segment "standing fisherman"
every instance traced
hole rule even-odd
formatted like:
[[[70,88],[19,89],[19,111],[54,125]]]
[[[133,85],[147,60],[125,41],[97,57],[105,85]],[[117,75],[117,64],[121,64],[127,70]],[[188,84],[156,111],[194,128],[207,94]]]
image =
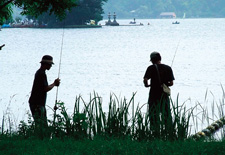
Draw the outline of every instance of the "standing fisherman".
[[[151,61],[153,65],[150,65],[147,69],[145,73],[143,82],[144,82],[145,87],[151,87],[150,89],[148,103],[149,107],[150,121],[152,127],[156,123],[156,118],[158,118],[159,113],[165,112],[165,118],[169,118],[168,117],[170,113],[170,108],[169,95],[164,92],[162,86],[163,83],[168,86],[172,86],[173,84],[174,77],[173,72],[170,66],[163,64],[161,64],[161,58],[160,53],[156,52],[152,52],[150,55],[150,61]],[[157,111],[157,107],[160,107],[160,111],[158,113]],[[152,80],[151,81],[149,85],[148,80]]]
[[[40,69],[38,69],[35,75],[31,95],[29,99],[29,103],[31,112],[35,122],[35,126],[41,130],[43,129],[41,128],[45,128],[48,126],[47,121],[47,117],[45,105],[46,105],[47,92],[51,90],[54,86],[59,86],[60,82],[60,80],[59,78],[55,79],[54,83],[48,85],[47,77],[45,71],[50,69],[53,63],[53,59],[52,56],[48,55],[44,55],[46,56],[43,56],[41,61],[41,65]]]

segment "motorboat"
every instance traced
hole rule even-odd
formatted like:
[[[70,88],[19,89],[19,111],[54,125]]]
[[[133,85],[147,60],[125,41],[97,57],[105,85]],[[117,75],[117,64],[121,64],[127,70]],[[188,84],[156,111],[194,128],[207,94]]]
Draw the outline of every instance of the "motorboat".
[[[173,24],[180,24],[180,22],[176,21],[176,22],[171,23]]]

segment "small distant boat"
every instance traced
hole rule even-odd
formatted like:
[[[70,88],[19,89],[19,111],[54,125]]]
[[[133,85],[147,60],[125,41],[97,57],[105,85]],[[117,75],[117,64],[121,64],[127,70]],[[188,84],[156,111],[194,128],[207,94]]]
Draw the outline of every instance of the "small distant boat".
[[[180,24],[180,22],[176,21],[176,22],[171,23],[173,24]]]
[[[4,24],[3,23],[2,28],[9,28],[12,27],[8,24]]]
[[[132,21],[128,24],[136,24],[136,22],[132,22]]]
[[[134,17],[134,21],[130,21],[129,25],[130,24],[136,24],[135,18]]]

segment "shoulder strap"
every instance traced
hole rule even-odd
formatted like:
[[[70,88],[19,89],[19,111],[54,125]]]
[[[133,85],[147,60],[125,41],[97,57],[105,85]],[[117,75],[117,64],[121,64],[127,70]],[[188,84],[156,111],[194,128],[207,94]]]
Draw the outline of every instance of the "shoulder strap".
[[[157,72],[158,77],[160,85],[161,85],[161,80],[158,68],[157,64],[155,64],[155,65]]]

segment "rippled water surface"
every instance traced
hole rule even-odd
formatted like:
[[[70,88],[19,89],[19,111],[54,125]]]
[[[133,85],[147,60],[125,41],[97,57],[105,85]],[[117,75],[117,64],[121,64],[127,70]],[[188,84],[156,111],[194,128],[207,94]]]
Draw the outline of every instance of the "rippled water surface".
[[[167,19],[136,20],[142,22],[145,26],[129,26],[109,27],[105,26],[95,29],[64,29],[63,47],[60,72],[61,84],[58,90],[58,100],[65,102],[68,109],[72,111],[74,102],[76,96],[81,95],[88,102],[91,93],[95,91],[103,98],[103,108],[107,111],[108,104],[110,93],[114,93],[119,97],[131,98],[133,92],[137,92],[135,99],[136,104],[142,104],[146,103],[148,96],[148,88],[143,87],[143,76],[147,67],[150,65],[149,58],[149,54],[153,51],[159,51],[162,56],[162,63],[172,65],[175,78],[174,85],[172,88],[172,99],[175,100],[179,92],[179,103],[181,104],[190,98],[191,100],[186,103],[188,107],[193,106],[198,102],[205,104],[211,104],[211,100],[215,100],[219,102],[223,95],[221,86],[225,86],[225,63],[224,59],[225,39],[225,19],[181,19],[179,24],[171,24],[175,20]],[[8,112],[7,107],[13,114],[18,122],[21,118],[27,117],[25,114],[29,107],[27,102],[29,97],[33,81],[34,74],[39,67],[41,58],[45,54],[53,55],[55,64],[47,73],[49,84],[58,76],[63,29],[18,29],[14,28],[0,30],[0,44],[7,44],[0,52],[0,121],[4,113]],[[56,97],[56,89],[48,93],[47,105],[53,108]],[[128,24],[130,20],[117,20],[121,24]],[[204,102],[207,89],[208,90],[207,101],[209,97],[210,101]],[[48,107],[48,113],[51,114],[51,110]],[[102,21],[102,26],[106,21]],[[149,21],[150,25],[146,25]]]

